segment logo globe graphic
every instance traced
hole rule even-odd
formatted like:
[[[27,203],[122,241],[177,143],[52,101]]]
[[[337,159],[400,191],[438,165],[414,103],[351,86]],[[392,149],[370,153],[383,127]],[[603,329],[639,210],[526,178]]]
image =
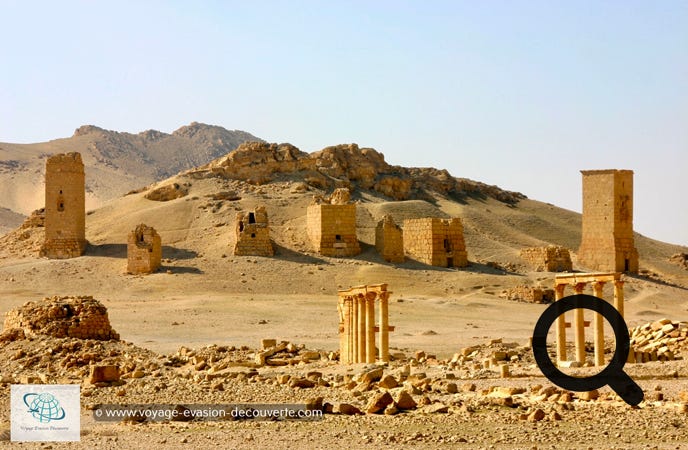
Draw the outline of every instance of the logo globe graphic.
[[[65,411],[60,405],[58,401],[52,394],[48,393],[35,394],[30,393],[25,395],[24,396],[24,402],[29,409],[29,411],[35,419],[43,423],[47,423],[53,420],[62,420],[65,416]]]

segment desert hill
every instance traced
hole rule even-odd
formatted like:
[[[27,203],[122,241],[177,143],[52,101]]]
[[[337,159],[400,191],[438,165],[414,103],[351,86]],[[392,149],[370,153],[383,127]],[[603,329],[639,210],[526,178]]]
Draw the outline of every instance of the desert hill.
[[[149,130],[136,134],[106,130],[92,125],[85,125],[78,128],[71,137],[32,144],[0,143],[0,207],[24,215],[43,206],[43,178],[46,157],[51,154],[76,151],[81,153],[86,169],[87,209],[99,207],[103,202],[120,196],[132,189],[166,178],[182,171],[202,165],[233,150],[240,144],[247,141],[261,141],[261,139],[242,131],[230,131],[223,128],[194,122],[169,134],[154,130]],[[15,227],[16,221],[2,212],[0,216],[0,228]]]
[[[4,234],[19,226],[25,218],[22,214],[17,213],[9,209],[0,207],[0,235]]]
[[[506,338],[526,339],[543,305],[514,302],[500,297],[502,290],[521,284],[551,286],[553,273],[530,271],[519,257],[521,247],[563,245],[573,251],[574,269],[586,270],[576,264],[575,251],[580,243],[581,215],[479,182],[456,178],[438,169],[403,168],[387,164],[380,152],[351,145],[334,146],[309,154],[287,144],[249,144],[208,163],[113,199],[87,213],[86,236],[90,243],[85,256],[68,260],[49,260],[36,257],[42,238],[40,214],[33,216],[20,228],[0,238],[0,294],[4,299],[0,313],[29,300],[55,295],[94,295],[108,306],[113,324],[123,337],[150,349],[172,351],[180,345],[222,342],[251,343],[265,337],[295,339],[312,346],[333,349],[337,347],[336,290],[362,284],[388,282],[396,300],[389,316],[400,332],[391,338],[396,346],[449,353],[479,337],[497,332]],[[374,248],[374,226],[384,214],[391,214],[400,225],[405,217],[462,217],[470,266],[461,270],[431,267],[410,260],[398,265],[386,263]],[[635,235],[640,257],[641,276],[626,276],[627,319],[630,326],[664,317],[684,319],[688,305],[688,272],[668,258],[687,249]],[[327,258],[312,252],[306,236],[306,209],[315,196],[325,196],[341,185],[349,187],[357,204],[358,236],[363,252],[355,258]],[[232,256],[235,213],[266,205],[276,253],[273,258]],[[163,239],[163,268],[150,276],[125,275],[127,234],[140,222],[155,227]],[[508,326],[494,323],[496,317],[509,317]]]

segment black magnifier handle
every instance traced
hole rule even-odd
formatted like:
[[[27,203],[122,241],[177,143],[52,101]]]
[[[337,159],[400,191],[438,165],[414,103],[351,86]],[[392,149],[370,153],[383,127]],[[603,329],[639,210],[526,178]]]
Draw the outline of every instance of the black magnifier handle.
[[[644,400],[644,394],[640,386],[631,379],[622,369],[609,378],[609,386],[627,403],[633,406],[635,406]]]

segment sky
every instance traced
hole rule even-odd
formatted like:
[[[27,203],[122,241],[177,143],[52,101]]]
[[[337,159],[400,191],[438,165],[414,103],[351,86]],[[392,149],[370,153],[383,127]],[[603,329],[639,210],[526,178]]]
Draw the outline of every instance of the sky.
[[[578,212],[582,209],[580,170],[617,168],[634,170],[634,227],[641,235],[688,246],[688,205],[684,178],[688,168],[688,1],[419,1],[116,1],[0,1],[0,142],[30,143],[70,136],[79,125],[90,124],[117,131],[138,132],[149,129],[170,132],[194,121],[247,131],[270,142],[288,142],[308,152],[344,142],[380,150],[391,165],[446,168],[452,175],[482,181]]]

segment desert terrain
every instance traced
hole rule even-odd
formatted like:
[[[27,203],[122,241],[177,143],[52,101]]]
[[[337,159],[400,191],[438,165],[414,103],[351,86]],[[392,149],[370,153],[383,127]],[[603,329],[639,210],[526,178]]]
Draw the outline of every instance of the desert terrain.
[[[685,359],[626,365],[626,370],[644,388],[646,401],[632,409],[605,386],[596,399],[560,390],[539,372],[528,346],[535,322],[547,305],[507,300],[501,292],[518,284],[551,288],[555,273],[532,271],[519,256],[521,248],[561,244],[573,252],[574,269],[584,271],[574,256],[580,243],[581,215],[479,182],[456,179],[437,169],[406,169],[388,166],[373,153],[345,146],[319,156],[329,164],[317,179],[305,170],[274,170],[275,161],[245,161],[227,156],[155,183],[142,183],[126,195],[113,195],[87,208],[86,235],[89,245],[84,256],[61,261],[37,257],[44,233],[41,226],[18,227],[0,238],[0,314],[48,296],[92,296],[106,306],[111,324],[124,341],[86,342],[77,353],[89,350],[96,355],[91,361],[133,366],[142,376],[123,379],[123,384],[95,388],[88,380],[88,361],[64,368],[57,361],[69,356],[68,339],[7,340],[0,343],[3,356],[0,421],[9,429],[9,385],[26,377],[52,382],[82,383],[82,443],[21,444],[21,448],[191,448],[682,448],[688,445],[688,363]],[[393,293],[390,304],[390,347],[396,359],[383,367],[383,376],[391,375],[400,387],[383,387],[381,376],[362,381],[375,368],[362,364],[344,366],[328,357],[338,351],[337,289],[386,282]],[[688,249],[635,234],[641,268],[639,275],[625,275],[625,319],[630,328],[668,318],[677,323],[688,319],[688,272],[669,258]],[[89,410],[102,403],[317,403],[318,398],[333,407],[320,421],[240,421],[137,423],[95,422]],[[432,267],[410,260],[397,264],[386,263],[375,250],[375,225],[387,213],[399,224],[407,217],[461,217],[470,264],[464,269]],[[306,236],[306,209],[314,195],[324,196],[342,184],[350,188],[357,205],[357,230],[363,253],[353,258],[328,258],[313,252]],[[234,215],[262,204],[267,208],[275,257],[233,256]],[[154,227],[163,238],[163,262],[160,271],[146,276],[126,274],[126,235],[140,222]],[[254,365],[252,356],[267,338],[303,346],[285,366]],[[365,414],[376,398],[388,391],[396,397],[402,391],[410,393],[416,405],[408,410]],[[513,352],[510,378],[500,378],[499,368],[475,366],[496,352]],[[166,185],[185,190],[179,198],[152,201],[145,196]],[[52,371],[40,367],[47,347],[55,359]],[[211,372],[214,361],[231,361],[233,365]],[[307,350],[319,352],[317,359],[299,357]],[[355,407],[363,414],[351,414],[342,404]],[[315,379],[301,386],[293,380]],[[687,348],[675,356],[688,357]]]

